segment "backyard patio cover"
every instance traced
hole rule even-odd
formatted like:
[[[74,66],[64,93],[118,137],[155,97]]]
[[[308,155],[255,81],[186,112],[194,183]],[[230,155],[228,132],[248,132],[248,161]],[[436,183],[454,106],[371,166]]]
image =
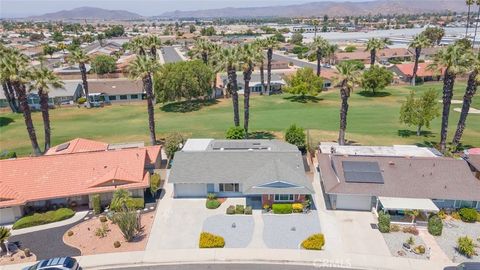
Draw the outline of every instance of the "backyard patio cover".
[[[439,208],[429,199],[408,198],[386,197],[379,197],[379,200],[383,206],[387,210],[416,210],[432,212],[438,212]]]

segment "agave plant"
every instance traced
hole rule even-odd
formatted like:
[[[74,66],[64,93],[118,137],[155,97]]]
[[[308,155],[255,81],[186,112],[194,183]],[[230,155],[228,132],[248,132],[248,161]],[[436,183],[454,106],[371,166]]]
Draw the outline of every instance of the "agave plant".
[[[2,226],[1,228],[0,226],[0,247],[2,251],[6,252],[6,247],[4,243],[11,235],[10,229]]]

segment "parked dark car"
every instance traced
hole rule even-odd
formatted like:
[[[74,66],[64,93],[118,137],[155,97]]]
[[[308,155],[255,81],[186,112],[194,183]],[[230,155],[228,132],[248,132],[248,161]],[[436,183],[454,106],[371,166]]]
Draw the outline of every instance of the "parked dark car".
[[[445,267],[444,270],[480,270],[480,262],[464,262],[466,263],[462,263],[457,266]]]
[[[29,267],[23,268],[23,270],[72,270],[76,270],[80,269],[79,265],[76,260],[76,259],[69,257],[56,257],[58,258],[53,258],[39,261],[39,262]]]

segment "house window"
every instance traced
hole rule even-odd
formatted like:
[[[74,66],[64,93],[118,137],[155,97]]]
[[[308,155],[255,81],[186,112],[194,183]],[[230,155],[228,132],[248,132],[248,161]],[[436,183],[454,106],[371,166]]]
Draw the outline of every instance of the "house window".
[[[294,201],[294,195],[292,194],[275,194],[275,196],[274,200],[277,201],[281,202],[283,201],[285,202],[290,201]]]
[[[222,192],[239,192],[239,184],[237,183],[222,183],[220,184],[219,185],[219,191]]]
[[[131,94],[131,99],[138,99],[138,95],[137,94],[133,94],[132,96]]]
[[[127,95],[120,95],[120,100],[126,100],[127,99]]]
[[[117,96],[109,96],[109,100],[116,100],[117,98]]]

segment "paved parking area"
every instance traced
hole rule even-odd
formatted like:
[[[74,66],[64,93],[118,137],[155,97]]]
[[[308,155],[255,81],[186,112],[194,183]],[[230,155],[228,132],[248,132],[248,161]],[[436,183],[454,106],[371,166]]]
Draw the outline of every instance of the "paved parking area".
[[[267,214],[262,216],[264,225],[263,230],[263,237],[266,247],[274,249],[298,249],[302,241],[312,234],[321,233],[320,222],[316,211],[311,211],[310,213],[306,214],[276,215]]]
[[[225,248],[245,248],[249,245],[252,240],[254,229],[255,224],[254,219],[251,215],[227,215],[221,214],[214,216],[208,217],[203,224],[203,231],[212,233],[224,237],[225,241]]]

